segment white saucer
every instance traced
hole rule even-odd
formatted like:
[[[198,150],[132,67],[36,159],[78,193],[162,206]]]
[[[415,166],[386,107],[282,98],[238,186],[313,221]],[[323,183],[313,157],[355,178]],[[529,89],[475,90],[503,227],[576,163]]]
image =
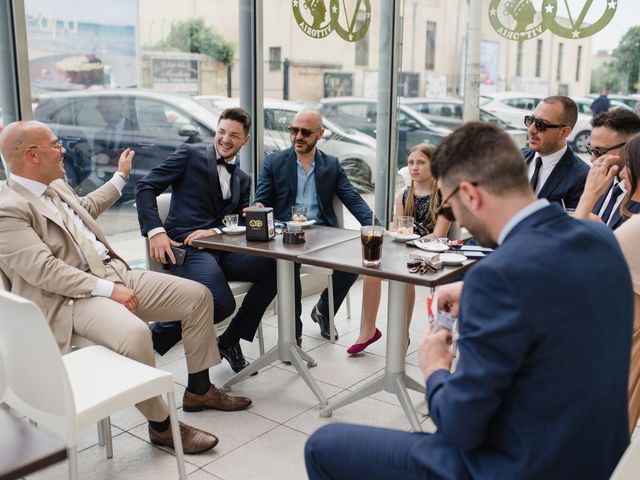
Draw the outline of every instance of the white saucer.
[[[400,242],[405,242],[413,240],[420,238],[420,235],[417,234],[403,235],[398,234],[398,232],[391,232],[391,237],[392,235],[393,240]]]
[[[316,223],[316,220],[309,220],[302,222],[294,221],[290,221],[286,223],[291,223],[298,224],[302,227],[300,228],[307,228],[312,225]]]
[[[243,226],[238,226],[234,229],[232,229],[228,227],[223,227],[222,230],[225,233],[231,235],[236,235],[245,233],[247,227]]]
[[[455,253],[440,253],[440,258],[444,265],[459,265],[463,263],[467,258],[466,256],[461,254]]]
[[[415,244],[417,247],[423,250],[433,252],[443,252],[449,250],[448,246],[440,242],[432,241],[416,241]]]

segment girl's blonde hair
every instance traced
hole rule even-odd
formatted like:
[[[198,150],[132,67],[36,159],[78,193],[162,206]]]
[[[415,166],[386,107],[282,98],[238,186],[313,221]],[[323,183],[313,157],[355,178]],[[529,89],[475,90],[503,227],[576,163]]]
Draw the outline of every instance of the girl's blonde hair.
[[[431,221],[429,225],[424,226],[431,231],[435,226],[436,218],[436,213],[440,205],[439,188],[437,180],[432,175],[431,194],[431,198],[429,204],[429,211]],[[415,206],[414,182],[412,178],[409,188],[404,208],[406,216],[416,216]],[[409,150],[408,155],[409,156],[416,151],[421,153],[430,161],[436,149],[435,145],[426,143],[422,143],[414,146]]]

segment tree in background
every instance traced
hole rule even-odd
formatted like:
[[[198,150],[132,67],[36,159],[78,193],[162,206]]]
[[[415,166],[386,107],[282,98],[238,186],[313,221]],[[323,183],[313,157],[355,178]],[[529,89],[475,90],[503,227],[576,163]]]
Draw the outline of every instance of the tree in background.
[[[639,75],[640,63],[640,26],[634,26],[627,31],[622,38],[618,47],[614,50],[613,55],[616,60],[616,67],[619,73],[622,77],[622,87],[627,87],[627,91],[631,92],[635,91],[634,85],[640,81]]]
[[[199,53],[207,55],[213,58],[227,67],[227,79],[228,83],[227,88],[228,94],[230,97],[231,83],[231,69],[235,56],[235,49],[233,44],[227,41],[216,31],[211,27],[205,25],[204,18],[199,17],[178,21],[171,26],[170,32],[166,39],[151,47],[151,49],[164,50],[176,49],[182,51],[193,53]]]

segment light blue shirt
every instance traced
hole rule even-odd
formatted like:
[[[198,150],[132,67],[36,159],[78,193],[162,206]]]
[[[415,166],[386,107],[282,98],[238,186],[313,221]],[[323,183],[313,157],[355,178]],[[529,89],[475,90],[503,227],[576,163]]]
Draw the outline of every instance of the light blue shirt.
[[[307,207],[307,220],[316,220],[317,224],[322,224],[317,194],[315,179],[315,160],[312,160],[308,174],[305,171],[299,160],[297,160],[297,184],[296,205],[303,205]]]

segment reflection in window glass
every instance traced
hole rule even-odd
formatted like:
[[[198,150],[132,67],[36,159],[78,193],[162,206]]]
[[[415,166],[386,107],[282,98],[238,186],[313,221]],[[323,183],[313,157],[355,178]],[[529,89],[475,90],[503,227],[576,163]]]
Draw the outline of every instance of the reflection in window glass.
[[[281,67],[281,47],[269,47],[269,71],[280,71]]]
[[[426,31],[426,54],[425,69],[429,70],[433,70],[435,67],[436,38],[436,22],[428,21]]]

